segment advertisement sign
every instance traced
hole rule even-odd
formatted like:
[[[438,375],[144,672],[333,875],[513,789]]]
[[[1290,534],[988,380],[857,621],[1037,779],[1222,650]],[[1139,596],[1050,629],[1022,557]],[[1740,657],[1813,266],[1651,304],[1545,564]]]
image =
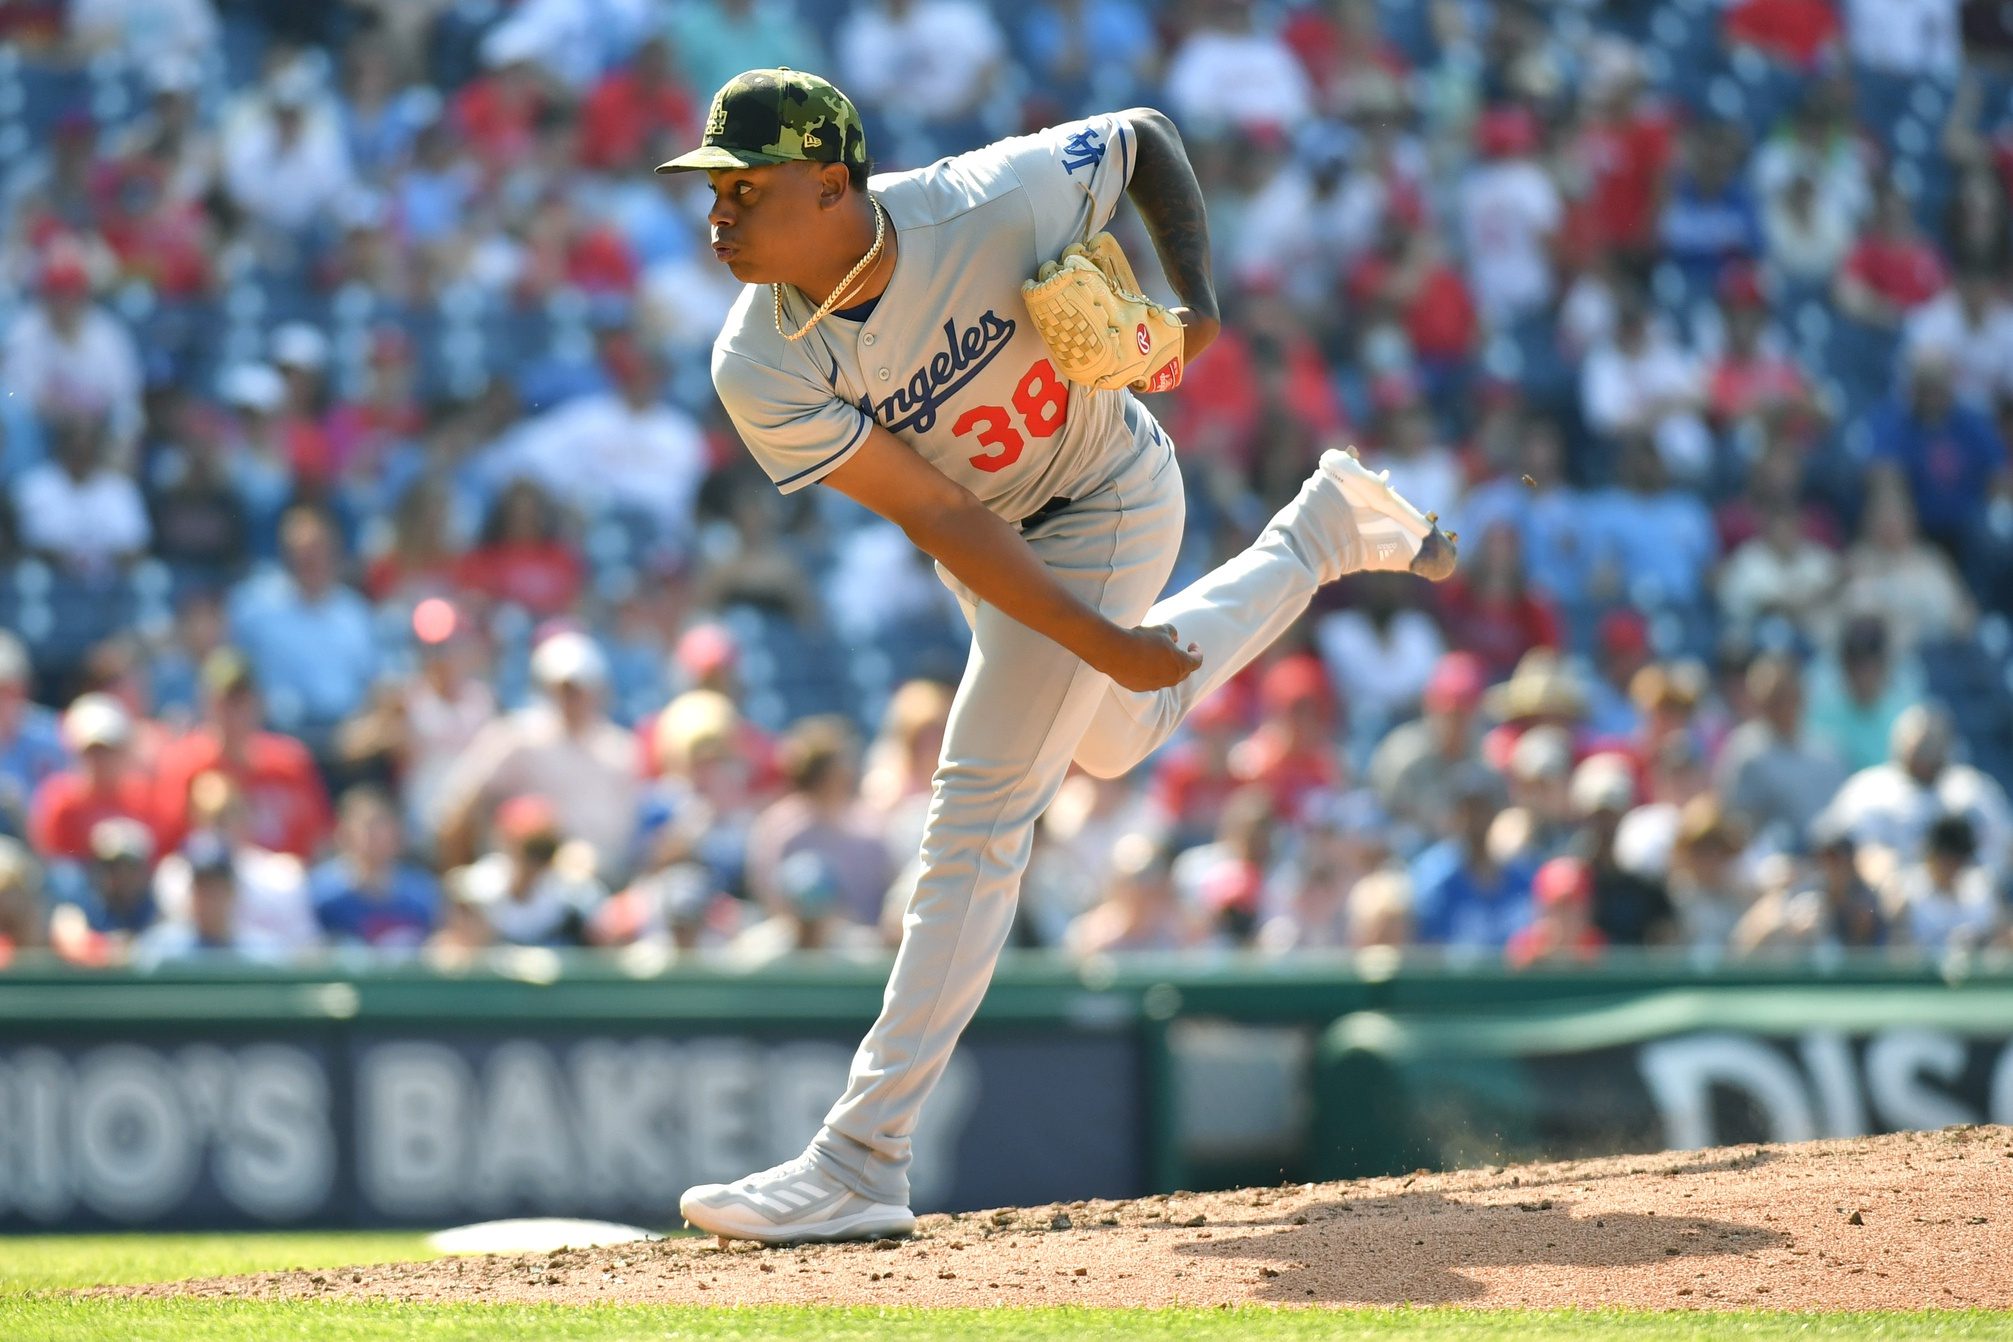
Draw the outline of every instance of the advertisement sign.
[[[798,1155],[844,1083],[852,1045],[832,1037],[712,1034],[683,1037],[556,1030],[535,1034],[355,1032],[335,1041],[143,1038],[0,1044],[0,1229],[329,1225],[438,1226],[511,1215],[571,1215],[670,1227],[684,1186],[738,1176]],[[1143,1072],[1132,1035],[1058,1030],[975,1034],[959,1052],[931,1101],[915,1152],[913,1191],[917,1211],[1143,1192]]]
[[[1482,1018],[1460,1013],[1359,1013],[1338,1023],[1327,1038],[1318,1092],[1327,1172],[1353,1174],[1486,1163],[1527,1157],[1575,1157],[1851,1136],[1979,1123],[2013,1123],[2013,995],[2002,989],[1852,989],[1653,993],[1625,1003]]]

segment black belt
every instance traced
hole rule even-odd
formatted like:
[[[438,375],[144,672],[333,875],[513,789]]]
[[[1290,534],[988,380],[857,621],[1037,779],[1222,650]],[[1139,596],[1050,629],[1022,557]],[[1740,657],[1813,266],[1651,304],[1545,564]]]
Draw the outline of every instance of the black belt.
[[[1056,495],[1030,515],[1021,520],[1017,527],[1024,533],[1058,513],[1072,502],[1071,498]]]

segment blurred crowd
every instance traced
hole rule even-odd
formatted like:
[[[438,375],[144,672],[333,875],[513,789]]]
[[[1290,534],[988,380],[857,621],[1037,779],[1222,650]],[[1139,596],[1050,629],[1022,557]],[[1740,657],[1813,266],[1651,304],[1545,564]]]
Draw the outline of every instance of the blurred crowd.
[[[1883,947],[1918,955],[2012,943],[2013,637],[2013,25],[2005,5],[1954,0],[1197,0],[17,0],[0,17],[0,959],[45,948],[78,964],[292,958],[338,948],[457,957],[494,945],[587,946],[751,964],[806,950],[875,957],[894,944],[966,636],[953,601],[901,535],[822,489],[781,498],[746,458],[710,393],[707,350],[736,287],[704,250],[705,183],[648,169],[693,139],[713,88],[746,65],[822,70],[860,103],[883,171],[1096,110],[1159,105],[1180,127],[1207,194],[1225,336],[1155,408],[1179,445],[1191,516],[1177,585],[1241,548],[1329,446],[1351,443],[1462,538],[1456,579],[1349,578],[1131,779],[1071,778],[1039,829],[1016,941],[1076,951],[1418,947],[1526,965],[1654,944],[1709,957]]]

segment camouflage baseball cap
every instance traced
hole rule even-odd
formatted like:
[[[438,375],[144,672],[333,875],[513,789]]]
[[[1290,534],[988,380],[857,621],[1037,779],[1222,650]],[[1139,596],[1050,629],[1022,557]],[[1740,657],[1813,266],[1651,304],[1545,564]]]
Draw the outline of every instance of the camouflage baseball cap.
[[[864,170],[867,162],[863,127],[855,105],[831,83],[817,76],[785,68],[749,70],[728,81],[713,97],[701,146],[658,166],[658,172],[754,167],[792,161],[833,162]]]

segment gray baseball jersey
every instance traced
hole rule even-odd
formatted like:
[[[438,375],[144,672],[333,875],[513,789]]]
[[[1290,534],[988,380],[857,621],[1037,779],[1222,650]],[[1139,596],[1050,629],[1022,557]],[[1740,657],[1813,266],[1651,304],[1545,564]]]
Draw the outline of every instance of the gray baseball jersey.
[[[776,334],[767,285],[743,294],[714,350],[715,386],[753,454],[783,490],[802,488],[842,464],[877,420],[1007,520],[1024,520],[1057,496],[1071,500],[1022,535],[1059,585],[1118,625],[1166,624],[1202,650],[1202,668],[1179,684],[1148,693],[1123,689],[1044,636],[985,604],[945,572],[973,629],[973,649],[952,704],[902,938],[880,1014],[856,1053],[846,1089],[810,1146],[815,1164],[853,1192],[893,1207],[908,1203],[912,1140],[923,1106],[981,998],[1009,931],[1035,824],[1074,763],[1103,778],[1125,773],[1167,740],[1192,705],[1248,663],[1305,609],[1321,579],[1289,525],[1269,526],[1251,546],[1180,591],[1161,597],[1180,547],[1185,503],[1172,446],[1130,392],[1093,392],[1062,381],[1026,312],[1020,286],[1039,266],[1108,221],[1133,169],[1133,132],[1116,116],[1098,116],[874,182],[901,239],[894,276],[864,322],[828,318],[796,345]],[[784,321],[799,325],[811,310],[804,296],[788,290]]]
[[[720,399],[756,460],[785,493],[814,483],[848,459],[877,420],[1001,516],[1017,522],[1057,496],[1078,497],[1129,456],[1142,412],[1124,413],[1130,391],[1098,392],[1069,384],[1057,373],[1023,303],[1021,285],[1045,261],[1107,224],[1130,179],[1134,134],[1118,115],[1106,114],[1004,141],[909,172],[876,176],[871,184],[899,235],[899,253],[888,287],[864,322],[828,317],[799,343],[786,342],[775,329],[769,285],[747,286],[715,343],[711,370]],[[815,309],[796,288],[784,287],[784,321],[794,329]]]

